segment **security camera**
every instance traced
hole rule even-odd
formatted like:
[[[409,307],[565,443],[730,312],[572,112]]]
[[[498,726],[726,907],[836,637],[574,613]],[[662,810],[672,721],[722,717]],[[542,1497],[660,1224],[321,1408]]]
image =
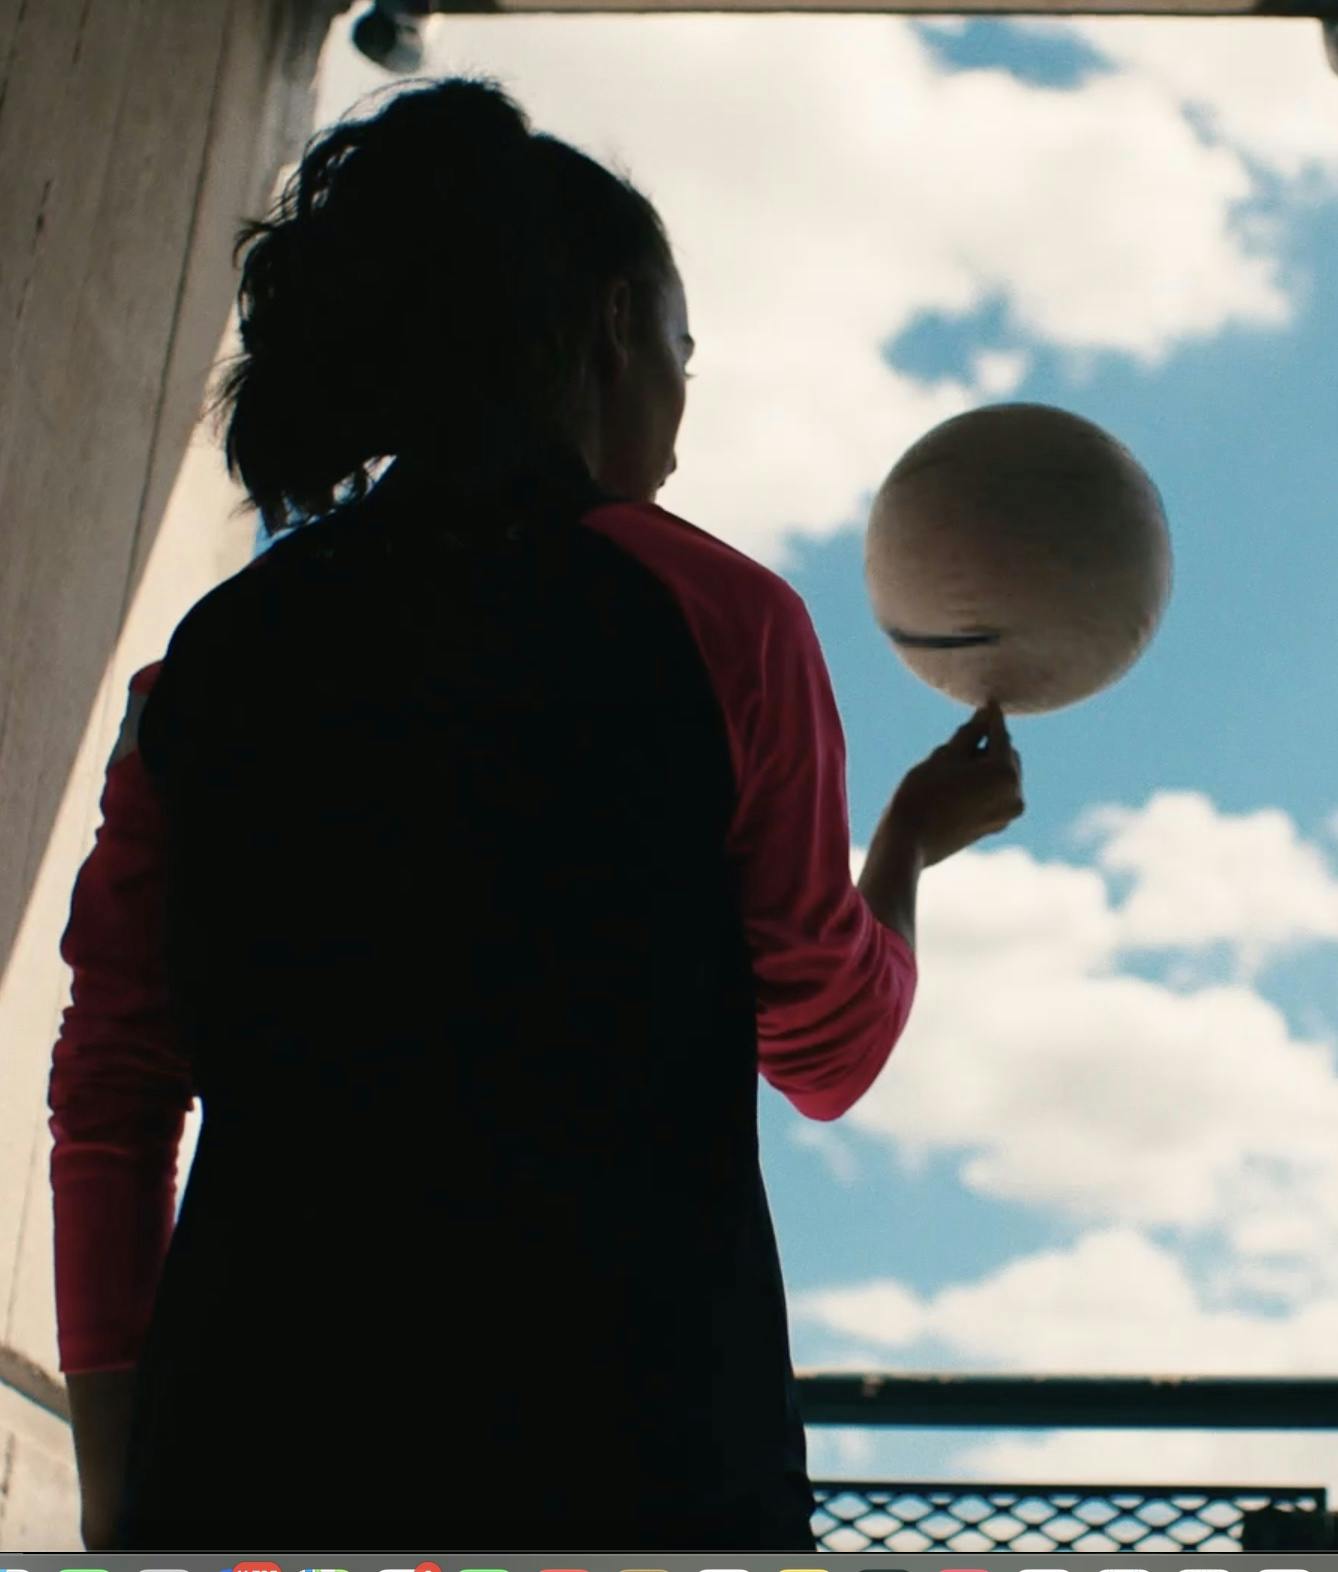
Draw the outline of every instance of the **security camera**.
[[[421,0],[378,0],[355,24],[351,33],[354,44],[364,56],[388,71],[405,74],[420,71],[423,61],[423,49],[420,19],[428,9]]]

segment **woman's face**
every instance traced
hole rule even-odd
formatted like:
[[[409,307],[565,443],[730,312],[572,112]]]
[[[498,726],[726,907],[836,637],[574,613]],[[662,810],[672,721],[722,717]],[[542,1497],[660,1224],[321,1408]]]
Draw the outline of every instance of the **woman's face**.
[[[686,403],[687,363],[695,347],[689,331],[683,283],[675,268],[653,307],[649,321],[635,321],[631,288],[625,279],[611,284],[602,309],[594,359],[595,384],[587,404],[582,446],[593,477],[602,488],[628,500],[652,502],[677,465],[675,446]]]

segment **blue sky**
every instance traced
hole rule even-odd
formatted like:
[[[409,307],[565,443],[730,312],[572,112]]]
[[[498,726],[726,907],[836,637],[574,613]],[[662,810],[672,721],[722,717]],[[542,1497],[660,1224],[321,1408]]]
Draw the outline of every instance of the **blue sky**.
[[[1069,828],[1094,800],[1138,807],[1165,788],[1203,793],[1226,816],[1277,807],[1329,853],[1338,751],[1330,729],[1335,677],[1333,622],[1338,550],[1334,511],[1338,465],[1333,437],[1334,350],[1338,343],[1338,202],[1290,212],[1285,190],[1266,198],[1287,225],[1279,256],[1299,309],[1287,328],[1231,327],[1179,349],[1153,374],[1119,356],[1104,356],[1079,383],[1062,356],[1028,341],[1012,324],[1002,298],[961,317],[927,311],[884,348],[892,363],[927,380],[960,372],[981,345],[1031,350],[1032,368],[1009,396],[1072,408],[1121,436],[1158,482],[1171,524],[1177,571],[1174,598],[1152,647],[1119,685],[1065,712],[1010,723],[1026,771],[1028,812],[1007,837],[1042,859],[1072,859]],[[857,1184],[835,1184],[814,1152],[797,1162],[793,1114],[775,1094],[763,1094],[764,1153],[791,1291],[887,1272],[924,1294],[981,1277],[1017,1257],[1071,1242],[1077,1231],[1043,1206],[1017,1205],[963,1191],[953,1160],[941,1157],[918,1176],[899,1173],[880,1140],[844,1135]],[[895,664],[861,604],[862,519],[849,533],[800,549],[789,578],[807,599],[822,639],[848,734],[852,838],[867,842],[901,758],[930,748],[958,718],[949,703]],[[951,68],[1005,71],[1024,81],[1077,90],[1091,72],[1108,69],[1095,46],[1072,38],[1035,39],[1003,21],[979,20],[942,42],[941,56]],[[1338,971],[1331,942],[1280,955],[1257,981],[1267,998],[1294,1019],[1338,1023]],[[881,1437],[863,1454],[860,1472],[951,1471],[964,1435],[947,1433]],[[843,1354],[842,1340],[802,1323],[795,1336],[795,1362],[820,1366]],[[989,1368],[927,1338],[907,1366]],[[1332,1478],[1329,1448],[1320,1442],[1310,1476]],[[1160,1368],[1149,1336],[1147,1369]]]
[[[779,568],[811,607],[847,731],[852,841],[862,848],[899,777],[959,725],[965,712],[906,673],[873,623],[863,588],[862,533],[873,491],[909,441],[958,410],[1004,398],[1054,403],[1100,423],[1133,450],[1162,490],[1176,556],[1173,598],[1154,643],[1123,681],[1082,705],[1011,723],[1026,775],[1027,815],[1006,833],[926,873],[921,888],[921,998],[885,1075],[849,1117],[819,1128],[761,1087],[762,1156],[785,1268],[797,1367],[1328,1374],[1338,1335],[1338,903],[1338,750],[1330,725],[1335,688],[1334,355],[1338,342],[1338,93],[1313,22],[1164,20],[914,22],[876,18],[544,18],[454,19],[429,28],[429,71],[482,67],[502,76],[543,128],[628,163],[675,235],[699,349],[675,475],[660,503]],[[1321,1436],[846,1434],[810,1431],[813,1475],[1338,1482],[1338,1444]],[[318,119],[329,119],[385,80],[335,33],[324,64]]]

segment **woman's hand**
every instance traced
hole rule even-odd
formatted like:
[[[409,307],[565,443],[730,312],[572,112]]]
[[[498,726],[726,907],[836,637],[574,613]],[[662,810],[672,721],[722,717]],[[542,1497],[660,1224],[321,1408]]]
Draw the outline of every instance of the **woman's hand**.
[[[81,1535],[84,1548],[91,1552],[115,1551],[120,1548],[115,1541],[114,1532],[116,1517],[115,1505],[108,1507],[103,1500],[90,1500],[87,1494],[82,1494]]]
[[[67,1374],[67,1379],[81,1499],[81,1532],[87,1551],[104,1551],[118,1549],[113,1537],[125,1473],[135,1376],[134,1369]]]
[[[1011,743],[999,704],[993,702],[977,711],[953,736],[907,773],[888,807],[888,816],[922,850],[924,867],[929,867],[991,833],[999,832],[1024,812],[1020,758]]]

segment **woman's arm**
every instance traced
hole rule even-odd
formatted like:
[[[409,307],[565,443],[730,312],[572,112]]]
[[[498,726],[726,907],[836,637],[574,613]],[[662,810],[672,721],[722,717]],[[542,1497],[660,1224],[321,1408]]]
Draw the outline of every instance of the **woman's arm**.
[[[185,1118],[193,1099],[191,1076],[175,1045],[168,1007],[163,938],[164,822],[158,794],[137,750],[138,717],[161,668],[155,664],[133,677],[125,722],[107,771],[102,801],[103,823],[75,884],[60,953],[73,971],[72,995],[53,1054],[49,1084],[57,1326],[60,1366],[69,1386],[76,1453],[87,1527],[96,1537],[109,1533],[121,1481],[132,1375],[148,1326],[175,1218],[176,1161]]]
[[[117,1549],[113,1536],[125,1469],[135,1374],[134,1368],[66,1374],[82,1503],[81,1532],[85,1548],[92,1551]]]
[[[885,1064],[909,1017],[919,977],[915,952],[915,901],[920,862],[917,847],[885,819],[858,887],[851,878],[844,734],[817,635],[802,599],[789,586],[775,590],[762,638],[757,698],[737,705],[749,718],[740,742],[739,798],[729,837],[729,852],[739,867],[743,915],[752,956],[758,1011],[759,1066],[763,1077],[808,1118],[825,1121],[839,1118],[866,1092]]]
[[[916,908],[919,878],[925,866],[924,851],[912,831],[893,811],[890,802],[880,820],[870,844],[857,886],[878,921],[898,935],[913,953],[916,948]]]

